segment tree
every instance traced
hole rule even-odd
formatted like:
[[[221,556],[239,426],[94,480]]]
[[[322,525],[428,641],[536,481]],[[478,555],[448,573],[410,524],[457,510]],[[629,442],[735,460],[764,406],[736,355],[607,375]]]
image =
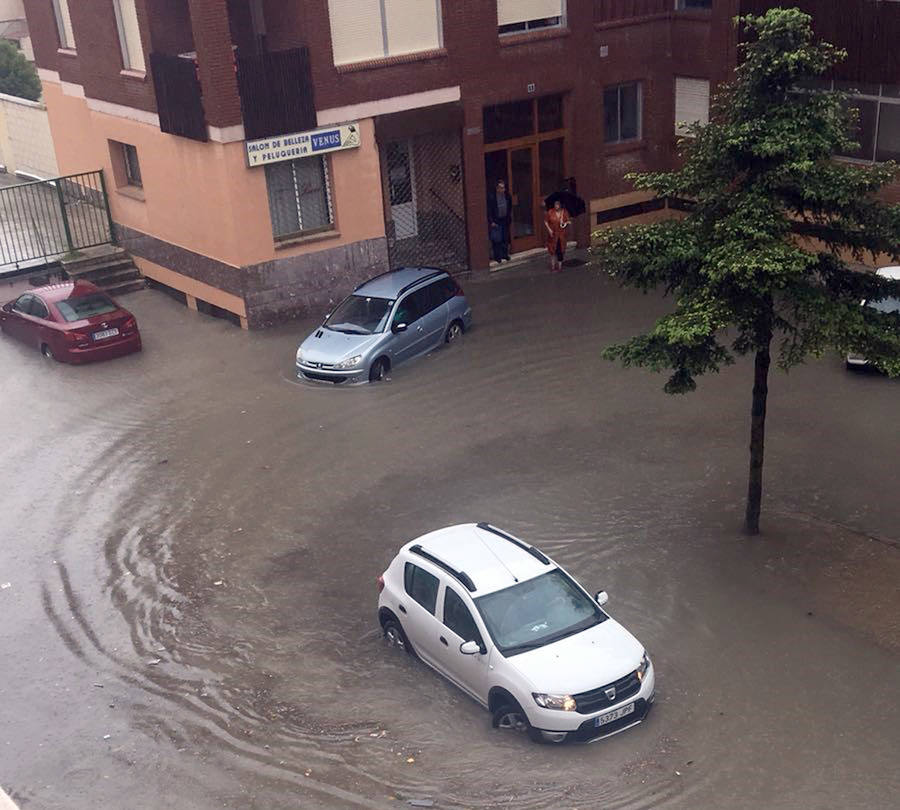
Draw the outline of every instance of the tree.
[[[755,355],[751,416],[750,465],[745,532],[759,534],[768,375],[773,354],[782,371],[831,349],[860,352],[892,376],[900,374],[900,313],[882,313],[859,302],[900,296],[900,284],[849,268],[845,261],[883,253],[900,259],[900,206],[883,205],[872,196],[898,173],[893,162],[869,167],[834,161],[831,156],[853,146],[856,114],[841,93],[801,90],[847,54],[813,38],[810,17],[796,9],[771,9],[764,16],[739,18],[749,36],[733,81],[715,95],[708,126],[693,125],[679,145],[685,161],[679,171],[628,176],[637,188],[692,202],[686,218],[596,233],[594,250],[600,263],[623,284],[646,291],[660,287],[675,299],[672,312],[659,319],[647,333],[606,349],[603,355],[626,365],[672,372],[663,390],[671,394],[694,391],[697,377],[734,363],[735,355]]]
[[[42,91],[41,82],[34,67],[26,60],[24,56],[12,43],[5,41],[0,41],[0,93],[16,96],[35,101],[40,99]]]

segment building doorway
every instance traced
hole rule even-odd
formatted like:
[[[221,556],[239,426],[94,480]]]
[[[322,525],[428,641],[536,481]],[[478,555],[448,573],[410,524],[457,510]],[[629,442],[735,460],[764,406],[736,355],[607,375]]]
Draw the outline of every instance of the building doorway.
[[[510,237],[512,252],[519,252],[537,247],[543,243],[543,200],[547,195],[564,187],[566,176],[566,130],[563,125],[563,95],[556,95],[511,102],[484,108],[483,116],[485,177],[487,194],[493,193],[498,181],[503,179],[512,198]]]

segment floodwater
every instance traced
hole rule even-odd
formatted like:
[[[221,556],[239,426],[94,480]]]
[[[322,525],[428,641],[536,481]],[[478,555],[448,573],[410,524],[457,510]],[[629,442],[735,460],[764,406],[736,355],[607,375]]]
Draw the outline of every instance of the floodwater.
[[[659,375],[616,367],[600,358],[600,348],[647,325],[664,306],[582,268],[558,276],[518,273],[466,284],[478,325],[461,343],[397,370],[386,384],[343,389],[300,384],[293,378],[292,353],[311,322],[252,335],[188,311],[158,292],[142,291],[125,299],[143,326],[143,354],[83,368],[56,365],[5,337],[0,340],[0,585],[0,677],[0,783],[24,809],[396,808],[426,797],[438,808],[890,808],[900,793],[900,502],[898,491],[900,383],[872,374],[849,374],[832,355],[771,380],[763,537],[741,536],[751,371],[746,361],[704,381],[692,396],[667,397]],[[647,646],[657,667],[658,701],[644,724],[593,746],[550,747],[491,729],[488,714],[421,664],[383,646],[377,624],[375,579],[406,540],[443,525],[477,519],[504,526],[553,555],[589,588],[610,591],[609,610]]]

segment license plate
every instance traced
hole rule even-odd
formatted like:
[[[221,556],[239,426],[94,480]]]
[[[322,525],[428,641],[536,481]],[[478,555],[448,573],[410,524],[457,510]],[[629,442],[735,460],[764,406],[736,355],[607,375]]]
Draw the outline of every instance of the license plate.
[[[93,333],[92,337],[95,340],[100,340],[111,337],[119,335],[119,331],[118,328],[113,328]]]
[[[632,703],[595,718],[595,726],[600,727],[626,716],[634,712],[635,704]]]

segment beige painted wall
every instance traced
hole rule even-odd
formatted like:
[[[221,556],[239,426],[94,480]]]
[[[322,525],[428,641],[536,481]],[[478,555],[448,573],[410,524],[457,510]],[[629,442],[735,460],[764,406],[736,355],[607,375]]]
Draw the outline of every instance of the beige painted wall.
[[[360,121],[361,148],[331,154],[330,163],[336,229],[333,236],[276,248],[271,229],[264,168],[247,168],[243,143],[205,143],[161,133],[156,125],[90,109],[85,98],[76,96],[72,87],[44,80],[44,92],[61,170],[66,173],[104,168],[110,187],[110,204],[114,221],[234,266],[244,266],[384,236],[378,154],[372,119]],[[144,200],[116,192],[108,140],[135,145],[142,173]]]
[[[24,0],[0,0],[0,20],[25,19]]]
[[[45,179],[59,175],[47,110],[44,104],[0,93],[0,161],[10,173],[17,172]]]

